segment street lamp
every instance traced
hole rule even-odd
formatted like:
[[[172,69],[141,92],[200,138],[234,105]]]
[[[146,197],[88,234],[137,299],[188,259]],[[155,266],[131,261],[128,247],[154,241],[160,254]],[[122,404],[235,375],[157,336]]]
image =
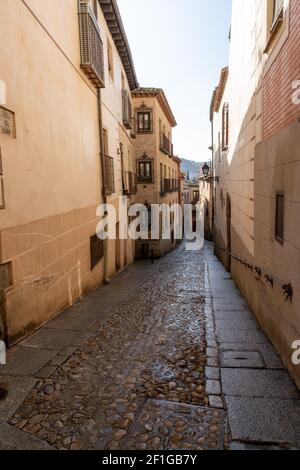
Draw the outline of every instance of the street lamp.
[[[210,172],[210,168],[207,163],[205,163],[202,168],[203,175],[206,176],[204,177],[208,176],[209,172]]]

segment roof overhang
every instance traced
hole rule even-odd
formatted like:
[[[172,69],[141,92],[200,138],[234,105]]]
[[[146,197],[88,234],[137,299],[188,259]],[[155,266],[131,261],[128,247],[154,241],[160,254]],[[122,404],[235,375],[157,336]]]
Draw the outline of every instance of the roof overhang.
[[[211,107],[211,115],[212,117],[214,112],[219,112],[220,107],[223,97],[227,81],[229,71],[229,67],[226,67],[221,70],[220,80],[218,85],[216,89],[215,90],[215,97],[213,94],[213,101],[212,103],[213,107]]]
[[[98,0],[113,39],[123,64],[127,77],[130,89],[132,90],[138,87],[138,82],[131,52],[128,40],[125,31],[123,23],[118,6],[116,0]]]
[[[166,116],[167,117],[169,122],[172,127],[176,127],[177,123],[172,111],[165,94],[163,90],[159,88],[136,88],[138,89],[133,90],[132,94],[133,98],[149,98],[153,97],[157,99]]]

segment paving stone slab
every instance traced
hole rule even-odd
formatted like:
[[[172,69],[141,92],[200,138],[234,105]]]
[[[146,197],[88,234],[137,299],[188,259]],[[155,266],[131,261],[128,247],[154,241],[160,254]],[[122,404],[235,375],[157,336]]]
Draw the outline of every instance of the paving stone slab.
[[[250,343],[253,345],[258,344],[269,343],[269,341],[265,334],[261,331],[251,330],[220,330],[217,335],[220,343]]]
[[[0,375],[21,375],[25,376],[30,375],[34,375],[56,355],[57,352],[46,349],[39,349],[38,354],[36,349],[19,346],[17,346],[7,351],[7,364],[0,367]]]
[[[276,370],[235,369],[223,369],[221,371],[222,390],[225,395],[241,397],[241,396],[248,397],[280,398],[284,399],[291,398],[300,398],[300,393],[294,385],[286,371]]]
[[[237,311],[245,311],[251,314],[251,310],[249,306],[246,301],[247,300],[241,299],[235,299],[237,300],[229,299],[213,299],[213,307],[215,312],[221,311],[232,311],[230,312]]]
[[[122,448],[128,450],[135,450],[139,449],[152,450],[214,450],[223,449],[224,443],[224,425],[225,415],[224,411],[215,409],[179,404],[163,401],[153,400],[149,400],[145,405],[138,419],[135,423],[131,431]]]
[[[226,368],[263,368],[265,367],[263,359],[261,353],[256,351],[225,351],[221,353],[221,367]]]
[[[205,374],[207,379],[214,380],[219,380],[220,378],[220,369],[217,367],[211,367],[207,366],[205,369]]]
[[[216,322],[220,320],[221,321],[235,321],[239,319],[247,321],[256,321],[254,316],[252,312],[248,310],[244,309],[246,310],[235,310],[231,311],[227,310],[217,311],[214,314],[215,323]]]
[[[297,448],[300,447],[300,400],[288,400],[264,398],[230,397],[226,396],[226,401],[231,432],[233,441],[244,441],[268,443],[287,443]]]
[[[216,396],[210,395],[209,398],[209,403],[212,408],[218,408],[223,409],[224,407],[224,405],[221,397],[220,396]]]
[[[33,389],[37,382],[34,378],[30,377],[22,377],[4,376],[0,376],[0,386],[8,390],[8,396],[4,401],[0,401],[0,422],[5,422],[9,419],[26,397],[32,389]]]
[[[298,449],[292,447],[289,445],[283,445],[285,444],[280,445],[264,444],[265,443],[257,444],[253,443],[255,444],[241,442],[237,441],[234,441],[229,444],[229,450],[232,451],[277,451],[292,450],[296,450]]]
[[[86,331],[88,325],[93,322],[100,319],[101,313],[90,308],[89,303],[82,305],[78,306],[74,306],[74,309],[69,309],[61,314],[57,317],[49,322],[44,328],[57,329],[79,331]]]
[[[80,335],[80,331],[75,331],[59,330],[46,328],[42,328],[29,337],[24,340],[19,344],[23,346],[35,348],[40,348],[52,350],[60,350],[69,345]]]
[[[206,383],[206,393],[209,395],[220,395],[221,393],[221,385],[219,380],[213,380],[209,379]]]
[[[47,443],[27,433],[21,431],[7,424],[0,424],[0,450],[54,450]]]
[[[235,318],[228,318],[216,319],[216,327],[218,332],[221,332],[223,330],[257,330],[257,331],[261,330],[261,329],[257,322],[252,318],[246,316],[240,315]]]

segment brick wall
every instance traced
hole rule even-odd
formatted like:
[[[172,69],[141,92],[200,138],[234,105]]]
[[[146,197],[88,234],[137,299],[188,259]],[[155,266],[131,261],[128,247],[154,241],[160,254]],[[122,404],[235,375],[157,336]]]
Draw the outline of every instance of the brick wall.
[[[297,80],[300,80],[300,55],[299,51],[300,37],[300,0],[290,0],[290,32],[289,37],[265,76],[263,82],[263,135],[265,140],[292,122],[298,117],[300,117],[300,106],[295,105],[292,101],[292,83]]]

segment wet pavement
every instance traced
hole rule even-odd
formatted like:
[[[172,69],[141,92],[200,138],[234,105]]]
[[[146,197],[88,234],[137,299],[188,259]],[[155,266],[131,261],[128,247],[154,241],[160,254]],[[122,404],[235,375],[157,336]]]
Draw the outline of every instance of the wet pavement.
[[[290,380],[276,353],[260,329],[245,301],[234,286],[228,274],[212,254],[211,244],[198,252],[186,252],[183,245],[176,251],[152,265],[148,262],[139,262],[112,280],[110,285],[99,288],[8,352],[8,364],[0,367],[0,384],[8,389],[8,398],[0,403],[0,449],[145,449],[149,450],[178,449],[190,450],[236,448],[250,448],[260,443],[264,448],[286,448],[300,445],[300,421],[299,394]]]

